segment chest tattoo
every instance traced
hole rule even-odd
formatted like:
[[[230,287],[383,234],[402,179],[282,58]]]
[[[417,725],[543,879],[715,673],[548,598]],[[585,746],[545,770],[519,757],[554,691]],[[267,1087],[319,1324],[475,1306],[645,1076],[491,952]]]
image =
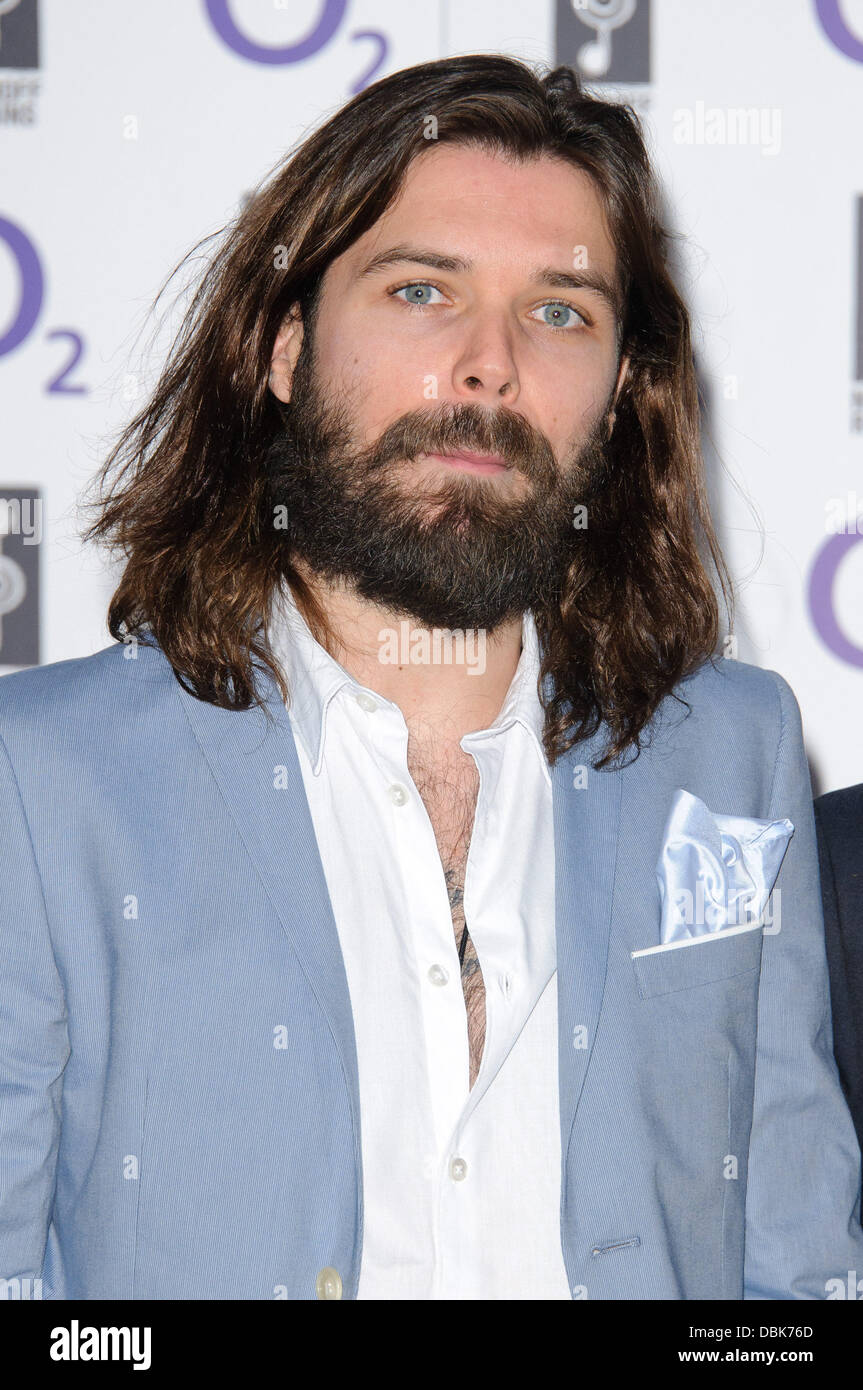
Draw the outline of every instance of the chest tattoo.
[[[485,989],[481,967],[465,916],[464,901],[465,873],[478,792],[478,774],[472,758],[460,750],[458,760],[442,766],[439,757],[422,756],[415,741],[409,740],[408,753],[409,770],[427,809],[434,833],[446,883],[456,948],[461,961],[461,982],[466,1008],[469,1057],[469,1083],[472,1088],[479,1070],[484,1048],[486,1025]]]

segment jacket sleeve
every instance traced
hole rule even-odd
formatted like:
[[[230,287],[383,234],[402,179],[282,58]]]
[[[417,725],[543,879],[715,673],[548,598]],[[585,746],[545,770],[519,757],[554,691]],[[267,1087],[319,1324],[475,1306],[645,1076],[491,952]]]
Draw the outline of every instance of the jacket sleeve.
[[[789,817],[795,828],[773,892],[773,924],[764,933],[758,1014],[754,1109],[748,1162],[744,1279],[744,1299],[822,1299],[845,1296],[851,1271],[863,1270],[863,1231],[860,1224],[861,1157],[852,1120],[842,1092],[833,1052],[829,985],[811,788],[798,706],[789,685],[774,672],[769,672],[779,692],[780,730],[769,812],[770,818]]]
[[[0,893],[0,1279],[41,1279],[53,1203],[60,1131],[63,1072],[70,1052],[64,992],[52,949],[41,882],[18,784],[5,746],[0,739],[0,855],[2,859],[2,889]],[[50,1297],[51,1291],[43,1288],[42,1297]],[[7,1297],[20,1296],[7,1288]]]

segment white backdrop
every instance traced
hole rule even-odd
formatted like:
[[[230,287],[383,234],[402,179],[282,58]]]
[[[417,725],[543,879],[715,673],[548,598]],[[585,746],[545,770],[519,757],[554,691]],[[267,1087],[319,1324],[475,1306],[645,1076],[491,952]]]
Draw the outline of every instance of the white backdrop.
[[[863,166],[863,0],[321,0],[0,0],[0,391],[3,397],[0,496],[15,504],[0,544],[0,671],[88,654],[108,644],[105,609],[117,575],[93,546],[81,546],[78,497],[153,378],[175,317],[147,318],[157,291],[180,258],[201,237],[220,228],[283,153],[356,91],[389,71],[448,54],[486,50],[585,67],[598,86],[641,110],[666,189],[671,223],[681,234],[681,276],[695,319],[699,367],[709,404],[706,442],[720,538],[739,586],[738,657],[783,673],[800,701],[818,791],[863,780],[863,272]]]

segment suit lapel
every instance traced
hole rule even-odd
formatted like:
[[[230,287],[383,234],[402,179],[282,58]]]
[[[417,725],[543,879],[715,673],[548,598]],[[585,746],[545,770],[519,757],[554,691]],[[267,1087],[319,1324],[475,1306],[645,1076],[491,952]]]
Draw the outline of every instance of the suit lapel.
[[[202,753],[311,988],[329,1024],[340,1055],[349,1090],[356,1132],[359,1137],[359,1092],[355,1037],[348,985],[336,924],[321,862],[288,713],[272,678],[266,673],[266,703],[272,722],[257,708],[241,712],[225,710],[192,697],[177,684],[177,691]]]
[[[358,1072],[352,1010],[341,947],[306,796],[289,717],[274,682],[264,674],[268,721],[261,709],[232,712],[193,698],[176,683],[176,690],[200,748],[312,990],[329,1023],[347,1079],[356,1132],[360,1133]],[[595,771],[590,765],[601,744],[602,730],[560,759],[552,771],[555,848],[555,921],[558,985],[560,1120],[565,1155],[591,1056],[602,1004],[609,939],[622,790],[620,771]],[[587,768],[587,787],[573,786],[573,768]]]
[[[577,746],[552,769],[555,843],[557,971],[558,975],[559,1073],[561,1133],[564,1159],[591,1056],[602,1005],[609,941],[622,792],[622,774],[618,771],[595,771],[590,764],[601,746],[602,732]],[[573,786],[575,767],[586,769],[587,786]]]

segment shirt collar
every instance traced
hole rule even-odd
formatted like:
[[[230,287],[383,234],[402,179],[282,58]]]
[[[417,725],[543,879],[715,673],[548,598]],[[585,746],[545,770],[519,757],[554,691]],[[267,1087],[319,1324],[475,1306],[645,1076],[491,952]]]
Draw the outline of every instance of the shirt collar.
[[[288,583],[284,580],[274,600],[269,636],[271,650],[285,677],[289,692],[289,709],[293,723],[302,740],[315,774],[319,774],[323,756],[326,716],[331,700],[342,687],[349,685],[356,691],[362,689],[353,677],[317,642],[298,606]]]
[[[522,649],[517,667],[498,715],[487,729],[473,732],[465,736],[465,742],[472,744],[491,739],[516,724],[521,725],[531,737],[547,781],[551,786],[551,778],[543,744],[545,713],[538,694],[538,684],[541,661],[540,645],[534,617],[529,610],[523,614],[522,629]]]
[[[303,742],[315,775],[320,774],[326,737],[327,713],[332,700],[346,685],[355,696],[361,692],[394,709],[398,707],[377,692],[364,687],[337,662],[314,637],[287,582],[283,581],[274,602],[269,635],[271,650],[285,677],[290,695],[289,708],[293,723]],[[526,610],[522,623],[522,649],[517,667],[500,711],[489,728],[465,735],[469,744],[493,738],[518,723],[529,733],[550,786],[551,780],[542,740],[545,718],[537,689],[540,669],[540,646],[535,621],[531,612]]]

